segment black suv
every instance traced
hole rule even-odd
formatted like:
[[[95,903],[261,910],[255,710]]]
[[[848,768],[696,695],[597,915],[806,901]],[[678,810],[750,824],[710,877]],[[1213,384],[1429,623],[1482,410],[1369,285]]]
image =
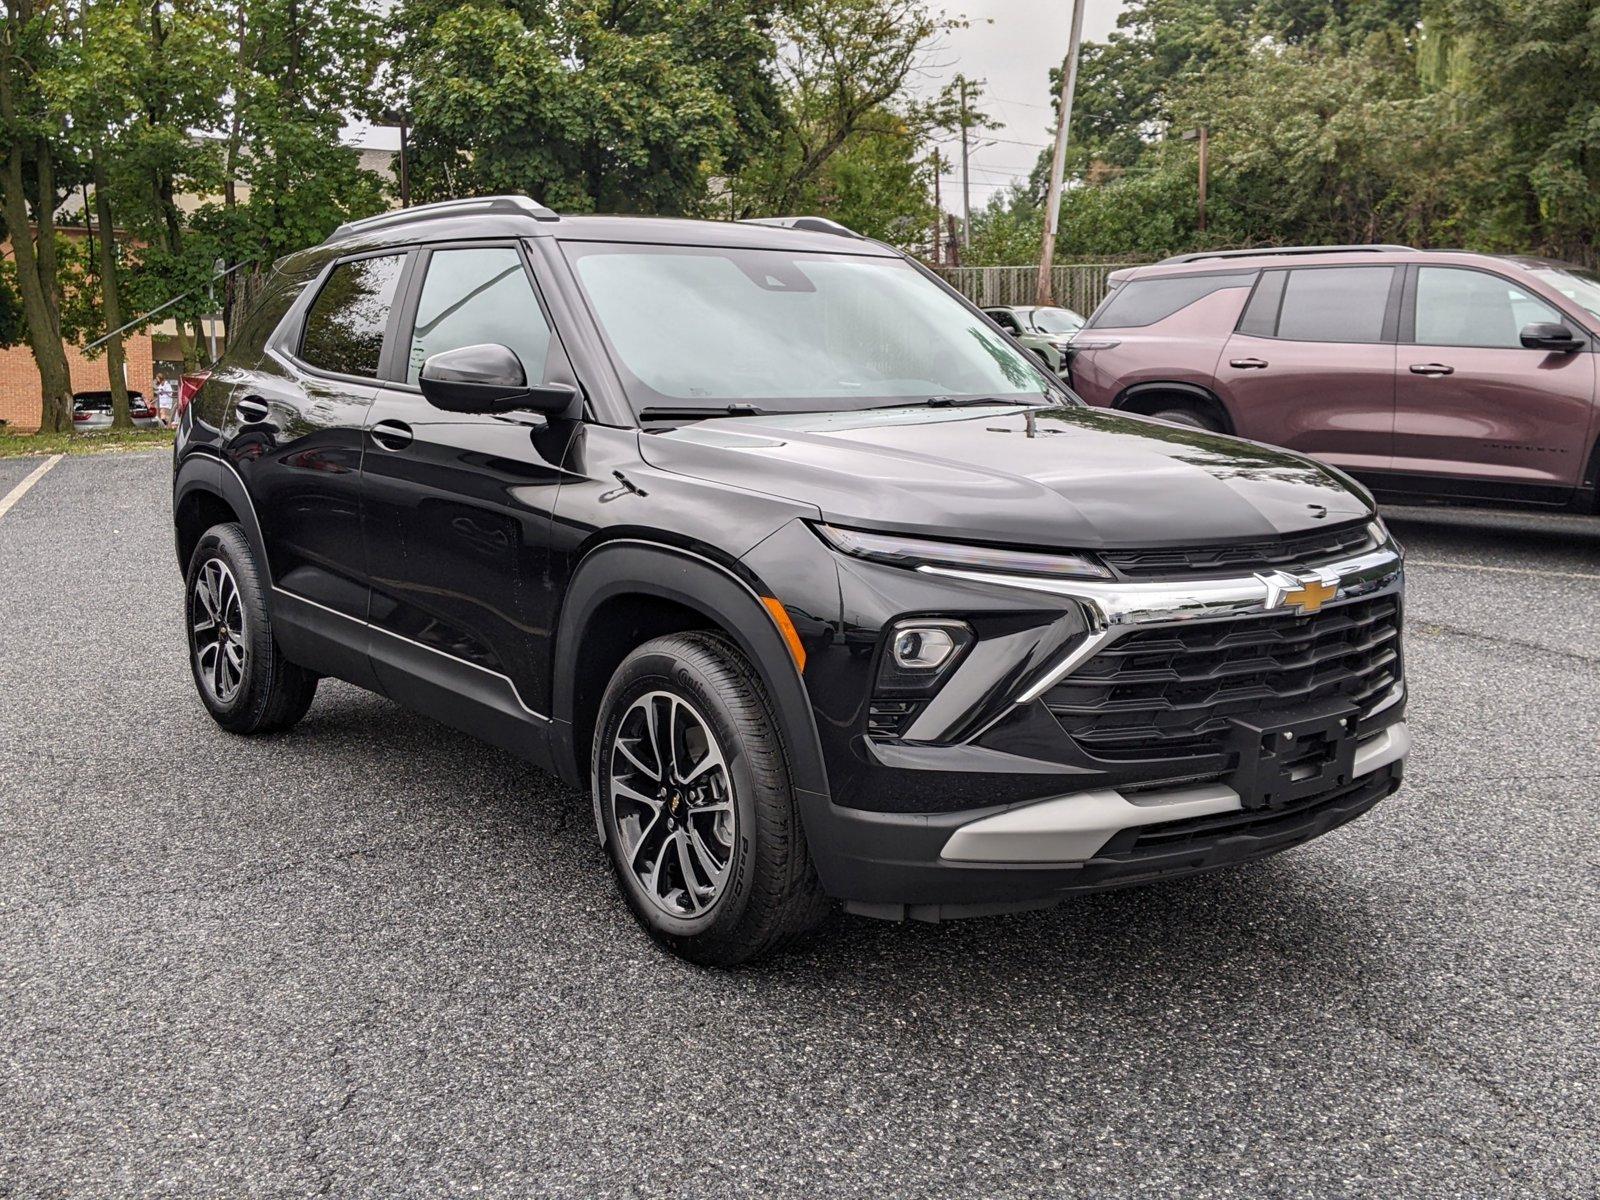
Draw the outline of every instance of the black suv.
[[[1281,851],[1355,817],[1398,788],[1407,742],[1401,662],[1401,557],[1364,492],[1330,467],[1229,437],[1085,407],[979,311],[904,255],[815,217],[738,224],[557,214],[522,197],[492,197],[400,211],[342,227],[322,245],[283,259],[224,357],[180,414],[173,499],[193,671],[202,700],[223,728],[245,734],[285,729],[306,712],[320,676],[338,676],[510,750],[592,792],[595,827],[639,921],[675,951],[701,963],[735,964],[808,928],[836,901],[858,914],[931,920],[1049,904],[1075,891],[1181,876]]]

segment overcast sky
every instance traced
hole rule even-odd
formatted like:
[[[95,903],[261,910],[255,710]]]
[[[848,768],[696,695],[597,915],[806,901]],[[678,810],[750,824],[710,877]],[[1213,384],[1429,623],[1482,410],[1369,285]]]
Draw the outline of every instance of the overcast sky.
[[[1005,124],[978,141],[971,155],[972,207],[980,207],[994,191],[1030,174],[1039,152],[1052,139],[1049,73],[1064,58],[1070,31],[1071,0],[928,0],[933,7],[952,17],[964,16],[970,25],[947,34],[932,53],[918,90],[931,95],[959,73],[985,82],[982,109]],[[1113,29],[1121,0],[1085,0],[1084,39],[1101,41]],[[346,130],[346,142],[377,149],[398,150],[398,134],[395,129],[352,126]],[[953,141],[942,147],[953,165],[944,177],[942,197],[946,210],[960,214],[959,142]]]
[[[1071,0],[937,0],[935,6],[950,16],[965,16],[971,24],[947,35],[933,57],[935,65],[922,88],[930,92],[958,73],[986,83],[982,109],[1005,125],[990,131],[971,154],[971,199],[976,210],[996,191],[1029,174],[1041,149],[1052,141],[1049,71],[1064,59],[1070,32]],[[1121,0],[1085,0],[1084,39],[1101,41],[1114,28]],[[959,141],[942,146],[953,165],[944,175],[942,198],[947,211],[960,213]]]

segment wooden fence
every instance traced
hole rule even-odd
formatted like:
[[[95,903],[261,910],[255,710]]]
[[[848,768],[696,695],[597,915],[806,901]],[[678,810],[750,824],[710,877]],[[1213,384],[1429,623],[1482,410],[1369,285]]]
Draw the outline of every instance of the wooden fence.
[[[932,268],[954,287],[980,306],[1026,305],[1035,303],[1037,266],[1009,266],[1005,267],[938,267]],[[1113,271],[1136,264],[1128,262],[1059,263],[1052,268],[1052,287],[1056,303],[1087,316],[1107,293],[1107,275]]]

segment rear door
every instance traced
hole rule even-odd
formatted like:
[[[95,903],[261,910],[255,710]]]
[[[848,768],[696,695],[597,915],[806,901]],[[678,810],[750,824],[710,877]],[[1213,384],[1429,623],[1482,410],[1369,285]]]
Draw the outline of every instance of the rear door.
[[[298,660],[371,686],[364,650],[369,581],[362,536],[359,479],[364,421],[377,388],[408,253],[391,250],[337,258],[308,289],[257,363],[237,376],[223,441],[225,461],[238,473],[251,497],[261,529],[273,591],[274,620],[299,654]]]
[[[1395,345],[1403,271],[1396,265],[1343,265],[1284,268],[1264,271],[1217,363],[1214,382],[1241,435],[1307,453],[1359,475],[1389,470],[1393,453]]]
[[[1472,266],[1413,266],[1407,289],[1397,390],[1395,469],[1409,486],[1428,492],[1564,502],[1581,477],[1596,386],[1595,356],[1592,352],[1558,353],[1521,346],[1520,329],[1533,322],[1575,323],[1508,277]]]
[[[485,415],[449,413],[430,406],[417,385],[421,366],[433,354],[467,345],[496,342],[515,350],[530,382],[574,382],[538,296],[522,247],[514,242],[439,245],[424,252],[410,287],[394,369],[368,413],[363,474],[364,525],[372,578],[372,655],[384,689],[407,705],[527,752],[530,722],[540,726],[547,711],[548,661],[553,605],[548,564],[550,523],[562,458],[575,423],[528,413]]]

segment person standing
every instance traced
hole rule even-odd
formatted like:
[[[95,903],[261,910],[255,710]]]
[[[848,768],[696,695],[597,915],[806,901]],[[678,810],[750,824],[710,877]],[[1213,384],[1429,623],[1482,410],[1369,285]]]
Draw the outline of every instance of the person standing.
[[[164,426],[171,426],[175,395],[171,379],[163,377],[158,382],[155,388],[159,418]]]

